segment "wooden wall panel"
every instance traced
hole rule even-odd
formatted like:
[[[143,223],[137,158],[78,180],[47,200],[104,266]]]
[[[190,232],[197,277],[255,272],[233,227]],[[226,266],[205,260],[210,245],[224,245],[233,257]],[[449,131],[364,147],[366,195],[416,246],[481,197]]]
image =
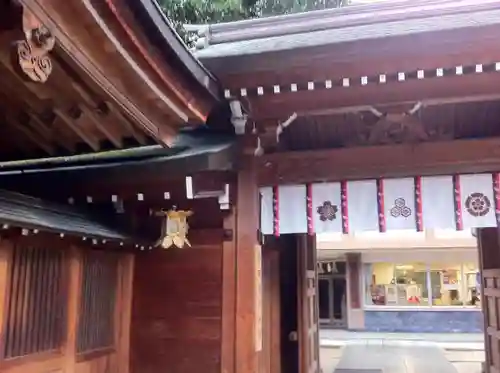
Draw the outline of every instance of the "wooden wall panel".
[[[93,351],[79,356],[76,351],[76,332],[79,320],[79,308],[81,293],[81,283],[82,253],[84,249],[72,247],[55,235],[54,240],[27,239],[23,238],[17,239],[12,242],[6,240],[0,241],[0,319],[6,319],[5,306],[9,297],[8,289],[11,278],[13,253],[17,244],[48,248],[65,248],[65,255],[62,263],[64,278],[61,286],[65,289],[64,298],[66,303],[64,343],[56,350],[25,356],[14,359],[0,359],[0,373],[128,373],[129,365],[129,337],[132,291],[132,281],[134,258],[133,254],[126,254],[120,255],[117,279],[116,333],[114,347],[105,351]],[[5,320],[1,334],[4,338]],[[36,264],[37,271],[32,273],[37,273],[40,266]]]
[[[221,347],[222,279],[222,230],[206,234],[194,231],[190,231],[191,248],[163,250],[155,250],[138,254],[135,261],[131,334],[131,373],[156,373],[164,371],[188,373],[220,373]]]

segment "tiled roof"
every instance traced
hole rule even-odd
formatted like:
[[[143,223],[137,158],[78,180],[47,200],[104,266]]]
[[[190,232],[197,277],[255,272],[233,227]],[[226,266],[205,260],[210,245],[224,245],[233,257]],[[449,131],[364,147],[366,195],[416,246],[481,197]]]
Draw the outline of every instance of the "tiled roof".
[[[0,224],[9,224],[25,228],[37,229],[61,233],[100,238],[123,240],[131,239],[130,237],[123,233],[97,221],[96,218],[81,212],[71,207],[49,202],[36,198],[4,190],[0,190]]]
[[[490,0],[461,0],[453,3],[449,1],[428,1],[419,6],[415,1],[406,5],[400,2],[391,8],[386,6],[379,11],[376,6],[370,6],[371,12],[363,11],[363,6],[357,7],[313,12],[300,15],[293,15],[216,25],[211,25],[200,31],[203,37],[199,45],[201,49],[194,53],[201,60],[224,57],[252,55],[276,51],[281,51],[366,40],[375,40],[393,36],[400,36],[458,29],[500,25],[500,2]],[[360,11],[355,13],[354,8]]]

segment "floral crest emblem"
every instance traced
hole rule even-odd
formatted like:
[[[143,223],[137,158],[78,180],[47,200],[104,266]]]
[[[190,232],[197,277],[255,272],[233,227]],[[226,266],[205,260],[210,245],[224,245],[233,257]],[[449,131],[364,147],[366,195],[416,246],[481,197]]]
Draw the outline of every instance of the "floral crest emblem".
[[[325,201],[322,205],[317,208],[317,213],[319,214],[321,222],[322,221],[332,221],[336,219],[337,218],[336,214],[338,213],[338,209],[337,205],[333,205],[330,201]]]

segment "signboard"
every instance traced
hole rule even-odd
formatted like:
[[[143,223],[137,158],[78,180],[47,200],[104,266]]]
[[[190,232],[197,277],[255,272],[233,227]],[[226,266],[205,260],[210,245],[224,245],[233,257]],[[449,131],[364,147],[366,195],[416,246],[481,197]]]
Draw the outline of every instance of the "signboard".
[[[457,290],[459,289],[458,276],[458,271],[456,270],[443,270],[442,273],[442,280],[443,288],[447,290]]]

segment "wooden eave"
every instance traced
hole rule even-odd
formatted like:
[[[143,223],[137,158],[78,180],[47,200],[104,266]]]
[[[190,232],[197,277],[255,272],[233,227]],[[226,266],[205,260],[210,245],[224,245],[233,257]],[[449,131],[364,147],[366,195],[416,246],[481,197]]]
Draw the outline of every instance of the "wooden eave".
[[[176,74],[176,70],[159,54],[141,26],[128,7],[110,0],[105,2],[84,0],[80,1],[55,1],[47,3],[37,0],[23,0],[19,2],[28,9],[49,29],[56,39],[57,45],[68,59],[67,63],[78,68],[88,76],[94,85],[99,86],[115,104],[145,131],[163,145],[169,145],[179,128],[188,123],[196,124],[204,122],[215,98],[206,92],[196,92],[187,82],[182,80],[183,74]],[[199,91],[206,90],[206,87],[198,86]],[[80,22],[75,22],[76,13]]]
[[[0,162],[1,187],[54,200],[65,203],[68,197],[83,196],[101,196],[105,192],[105,201],[109,203],[112,195],[127,195],[129,190],[133,190],[132,196],[136,201],[138,192],[147,195],[147,199],[151,201],[151,196],[164,201],[164,191],[172,192],[172,186],[180,183],[185,188],[184,179],[188,175],[203,174],[212,175],[211,180],[216,175],[232,172],[237,166],[238,161],[236,145],[233,138],[216,136],[208,140],[184,140],[178,141],[178,145],[168,149],[156,146],[103,153],[102,154],[10,162]],[[54,188],[54,185],[64,185],[64,188]],[[181,194],[185,197],[185,190]]]
[[[132,10],[142,26],[146,31],[152,44],[157,48],[159,53],[173,65],[177,70],[177,72],[183,74],[195,94],[202,94],[206,93],[213,99],[217,101],[221,99],[221,91],[217,80],[193,54],[187,47],[175,30],[155,0],[142,0],[138,1],[130,0],[126,0],[131,10]]]

